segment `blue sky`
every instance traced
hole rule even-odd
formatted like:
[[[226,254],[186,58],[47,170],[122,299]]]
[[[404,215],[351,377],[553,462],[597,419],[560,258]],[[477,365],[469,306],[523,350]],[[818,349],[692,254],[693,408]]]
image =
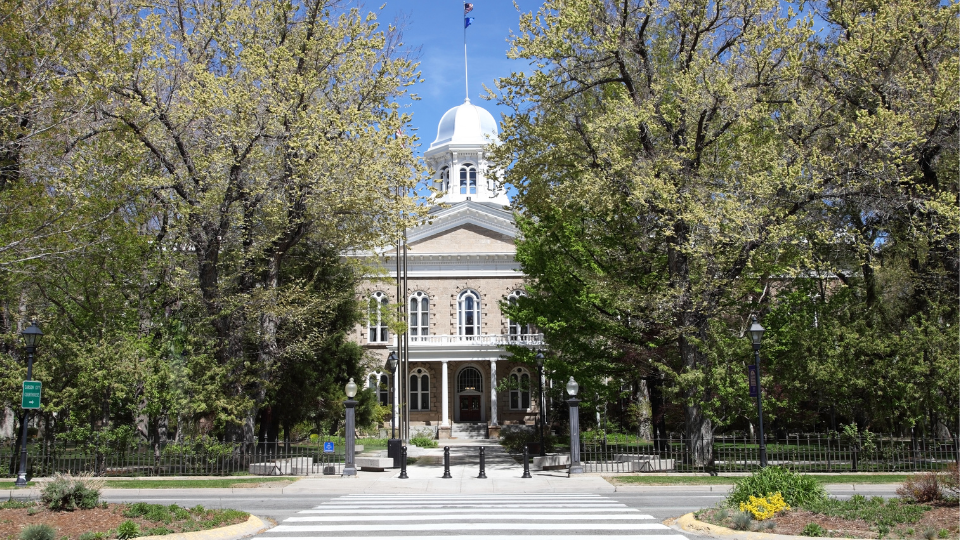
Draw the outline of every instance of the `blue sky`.
[[[420,139],[419,154],[436,138],[438,122],[447,110],[464,102],[465,94],[463,40],[463,2],[459,0],[388,0],[377,18],[383,24],[391,23],[399,17],[405,18],[404,43],[409,48],[420,48],[420,68],[425,82],[412,88],[421,97],[421,101],[409,102],[408,111],[413,113],[412,127],[418,128],[416,134]],[[514,6],[512,0],[473,0],[474,9],[469,15],[475,19],[470,27],[466,29],[469,67],[469,95],[471,102],[487,109],[500,121],[500,113],[509,113],[492,102],[482,100],[483,83],[492,88],[495,79],[526,68],[526,61],[510,61],[506,56],[510,31],[518,31],[520,14]],[[524,13],[538,10],[542,2],[538,0],[517,0],[517,4]],[[376,10],[381,4],[366,4],[367,9]]]

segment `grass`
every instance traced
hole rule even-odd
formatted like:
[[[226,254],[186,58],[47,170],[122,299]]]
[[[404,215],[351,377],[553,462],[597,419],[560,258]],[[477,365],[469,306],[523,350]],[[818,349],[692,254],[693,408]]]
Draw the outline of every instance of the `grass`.
[[[15,481],[0,481],[0,489],[6,490],[9,489],[16,489]],[[32,481],[28,481],[27,486],[29,487],[33,487],[35,483]]]
[[[643,475],[641,476],[626,476],[608,477],[617,483],[624,484],[647,485],[732,485],[744,476],[655,476]],[[879,484],[902,483],[910,474],[893,474],[871,475],[849,474],[830,475],[826,474],[807,474],[826,484]]]
[[[231,477],[233,478],[201,479],[161,479],[151,480],[135,479],[125,480],[106,480],[105,488],[134,489],[181,489],[204,488],[221,488],[244,487],[263,483],[290,482],[295,479],[287,477],[267,477],[245,478]]]

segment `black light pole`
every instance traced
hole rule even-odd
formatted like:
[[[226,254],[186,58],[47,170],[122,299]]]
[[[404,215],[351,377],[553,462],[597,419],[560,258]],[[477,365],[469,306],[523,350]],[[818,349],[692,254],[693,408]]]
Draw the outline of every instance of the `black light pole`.
[[[762,337],[765,330],[758,322],[755,314],[752,318],[752,323],[749,332],[752,342],[755,355],[757,398],[759,434],[759,458],[761,467],[767,467],[767,459],[765,447],[763,423],[762,398],[762,391],[760,371],[760,358],[759,353]]]
[[[401,456],[402,442],[396,438],[396,428],[395,424],[396,416],[395,410],[396,374],[399,361],[396,351],[391,351],[388,356],[385,364],[385,368],[391,375],[390,403],[391,417],[391,437],[388,441],[388,457],[394,460],[394,467],[401,467]]]
[[[28,358],[28,369],[26,379],[28,381],[32,380],[32,366],[36,347],[43,334],[34,321],[25,329],[21,332],[24,342]],[[21,446],[21,452],[18,476],[15,482],[15,487],[27,487],[26,473],[27,461],[27,439],[28,429],[29,409],[24,409],[22,425]]]
[[[538,404],[540,415],[539,429],[540,449],[539,454],[542,458],[546,455],[545,451],[544,438],[545,410],[543,387],[543,368],[544,356],[541,351],[538,351],[535,357],[537,362],[539,378],[538,379],[539,389],[538,400]]]
[[[572,376],[566,386],[566,390],[570,397],[567,401],[569,406],[570,440],[570,466],[568,471],[568,475],[584,473],[584,469],[580,461],[579,411],[578,407],[580,400],[576,397],[579,386]]]
[[[355,464],[355,409],[358,402],[353,399],[357,392],[358,388],[352,377],[345,386],[345,393],[348,399],[344,401],[345,409],[345,463],[342,476],[357,476],[357,471]]]

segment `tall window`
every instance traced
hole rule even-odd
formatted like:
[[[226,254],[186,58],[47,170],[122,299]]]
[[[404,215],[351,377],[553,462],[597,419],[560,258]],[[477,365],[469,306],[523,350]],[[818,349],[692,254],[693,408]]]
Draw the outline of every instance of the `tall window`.
[[[530,378],[528,373],[521,368],[517,368],[514,372],[510,374],[510,408],[517,410],[526,410],[530,408]]]
[[[368,302],[368,341],[372,343],[388,342],[388,329],[386,323],[385,317],[388,307],[388,299],[385,293],[379,291],[372,294]]]
[[[417,337],[429,335],[429,299],[426,293],[418,291],[411,296],[409,300],[409,326],[410,336]]]
[[[460,168],[460,194],[477,194],[477,169],[471,164],[467,164]]]
[[[459,294],[458,303],[458,335],[463,336],[480,336],[480,321],[481,315],[480,308],[479,295],[474,291],[470,290],[466,290]]]
[[[421,368],[417,368],[410,376],[409,393],[410,391],[410,406],[411,410],[416,410],[421,411],[430,409],[430,403],[429,392],[430,388],[429,379],[429,375]]]
[[[479,371],[475,368],[471,367],[467,367],[462,370],[458,376],[458,392],[471,391],[482,392],[482,377]]]
[[[450,171],[448,167],[443,167],[440,171],[439,176],[440,182],[444,193],[448,192],[450,188]]]
[[[368,388],[373,389],[377,398],[379,403],[384,406],[388,406],[389,394],[388,396],[389,388],[389,380],[387,375],[379,375],[375,373],[369,376],[368,381]]]
[[[508,332],[511,340],[520,340],[523,335],[531,333],[529,325],[517,323],[508,318],[507,322],[508,326]],[[516,307],[519,297],[523,295],[522,291],[517,290],[513,292],[508,296],[507,301],[511,308]]]

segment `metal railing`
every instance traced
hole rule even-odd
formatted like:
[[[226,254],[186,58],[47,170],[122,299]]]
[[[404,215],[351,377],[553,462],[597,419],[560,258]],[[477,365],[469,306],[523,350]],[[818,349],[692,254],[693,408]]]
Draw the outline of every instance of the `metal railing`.
[[[196,440],[178,444],[171,442],[158,448],[145,444],[109,445],[100,446],[59,442],[30,442],[27,446],[27,476],[36,477],[50,476],[55,473],[88,473],[98,476],[222,476],[239,474],[300,476],[341,473],[345,459],[343,441],[320,440],[289,444],[279,443],[259,443],[249,452],[242,443],[221,443],[214,440]],[[13,470],[10,466],[20,458],[15,452],[15,442],[7,441],[0,448],[0,461],[8,473]],[[324,452],[324,443],[333,443],[334,452]]]
[[[765,438],[768,465],[779,465],[801,472],[905,472],[934,471],[946,468],[951,462],[960,462],[957,439],[918,437],[914,438],[872,434],[855,438],[818,434],[792,434],[782,438],[772,437]],[[683,438],[673,437],[656,442],[631,442],[611,436],[604,440],[595,436],[586,436],[581,439],[581,458],[586,472],[667,472],[716,473],[751,472],[759,468],[759,443],[750,437],[716,435],[711,446],[712,451],[697,456],[688,450]]]
[[[482,334],[480,335],[441,335],[409,336],[410,346],[436,346],[465,344],[466,345],[477,345],[498,346],[511,345],[534,346],[543,344],[543,334]]]

